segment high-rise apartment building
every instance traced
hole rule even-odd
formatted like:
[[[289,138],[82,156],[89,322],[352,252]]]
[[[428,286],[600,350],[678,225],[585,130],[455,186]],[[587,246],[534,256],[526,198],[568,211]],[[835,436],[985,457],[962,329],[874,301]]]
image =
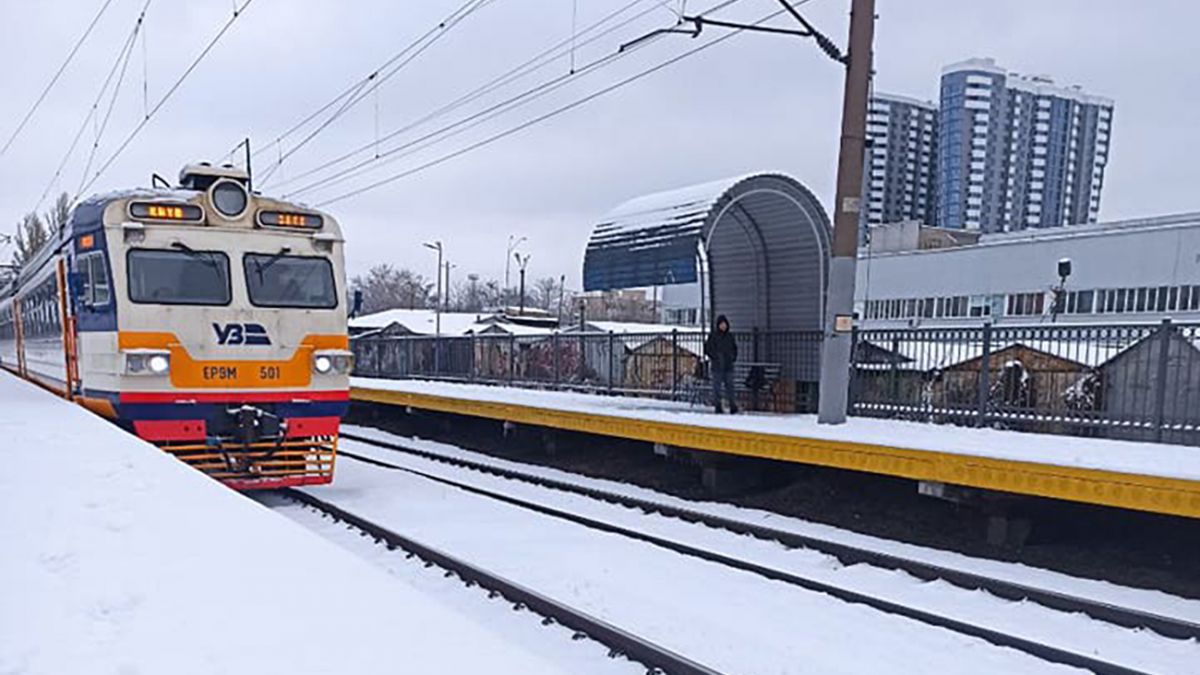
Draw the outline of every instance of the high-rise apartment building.
[[[944,67],[941,82],[938,138],[936,226],[995,232],[1093,222],[1097,220],[1105,169],[1108,159],[1113,107],[1112,100],[1091,95],[1076,87],[1060,87],[1044,76],[1021,76],[998,67],[992,59],[972,59]]]
[[[866,164],[865,171],[863,223],[872,225],[912,220],[933,224],[937,204],[935,187],[938,132],[938,110],[936,104],[902,96],[878,93],[871,97],[868,111]]]

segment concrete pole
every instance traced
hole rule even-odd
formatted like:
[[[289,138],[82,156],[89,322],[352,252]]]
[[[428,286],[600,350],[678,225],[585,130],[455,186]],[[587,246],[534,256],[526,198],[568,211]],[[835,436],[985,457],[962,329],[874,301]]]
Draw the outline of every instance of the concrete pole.
[[[834,215],[833,247],[826,307],[825,336],[823,344],[818,418],[820,423],[835,424],[844,423],[847,415],[852,342],[853,310],[860,214],[862,201],[866,121],[871,71],[875,0],[852,0],[849,36],[848,63],[846,69],[842,124]]]

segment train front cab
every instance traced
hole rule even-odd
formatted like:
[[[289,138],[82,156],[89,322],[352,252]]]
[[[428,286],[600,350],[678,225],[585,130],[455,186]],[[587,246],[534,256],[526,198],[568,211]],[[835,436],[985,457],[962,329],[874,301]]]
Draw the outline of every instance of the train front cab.
[[[69,249],[70,286],[77,334],[77,399],[192,466],[239,490],[328,483],[332,480],[340,419],[347,409],[351,358],[347,337],[342,239],[336,222],[328,216],[254,195],[239,212],[221,213],[213,190],[218,184],[236,182],[236,171],[232,177],[183,176],[191,192],[143,193],[79,206]]]

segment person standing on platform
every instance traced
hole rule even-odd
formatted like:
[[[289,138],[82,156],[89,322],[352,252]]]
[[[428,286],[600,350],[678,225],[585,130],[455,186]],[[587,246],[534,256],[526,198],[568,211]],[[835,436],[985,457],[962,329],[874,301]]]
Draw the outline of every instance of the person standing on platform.
[[[704,353],[709,360],[715,410],[718,414],[723,413],[722,392],[728,400],[730,412],[736,414],[738,410],[735,394],[733,371],[738,355],[736,340],[730,330],[730,325],[726,315],[719,315],[714,329],[705,342]]]

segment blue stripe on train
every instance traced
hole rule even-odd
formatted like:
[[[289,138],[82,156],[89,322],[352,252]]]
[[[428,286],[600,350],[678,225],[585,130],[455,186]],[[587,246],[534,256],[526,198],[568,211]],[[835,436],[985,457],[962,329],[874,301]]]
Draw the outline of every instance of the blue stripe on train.
[[[227,410],[240,407],[241,403],[120,403],[118,393],[86,389],[84,396],[104,399],[113,404],[120,420],[185,420],[204,419],[211,422],[224,421]],[[248,403],[283,418],[306,417],[343,417],[349,408],[349,401],[314,401],[301,403],[283,402]]]

